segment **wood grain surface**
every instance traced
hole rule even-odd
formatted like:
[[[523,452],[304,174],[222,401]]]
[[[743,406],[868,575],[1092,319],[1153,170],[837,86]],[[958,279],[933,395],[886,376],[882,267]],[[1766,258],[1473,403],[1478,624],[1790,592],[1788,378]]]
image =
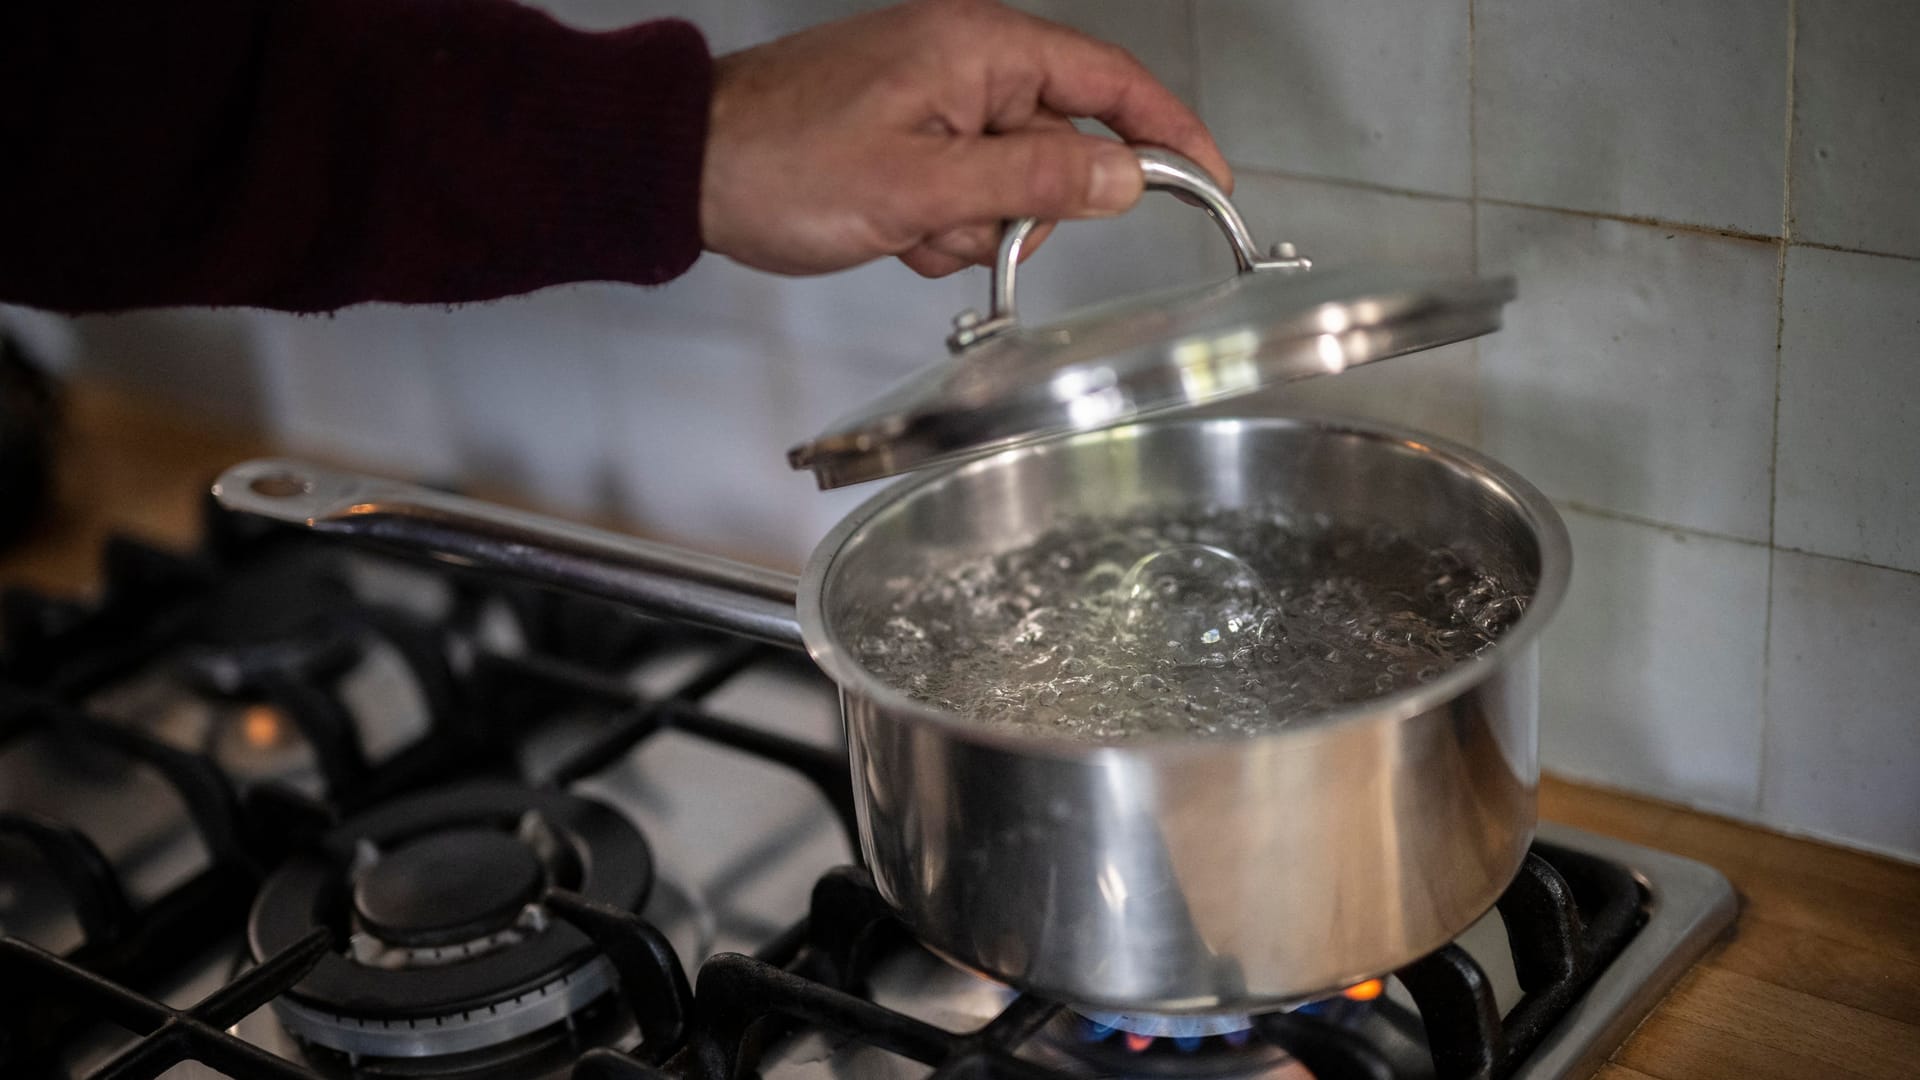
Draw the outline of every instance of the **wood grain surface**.
[[[1603,1080],[1775,1080],[1860,1077],[1905,1080],[1920,1078],[1920,867],[1786,836],[1663,803],[1549,778],[1542,783],[1541,817],[1694,858],[1721,869],[1740,893],[1741,911],[1730,937],[1689,973],[1598,1075]]]

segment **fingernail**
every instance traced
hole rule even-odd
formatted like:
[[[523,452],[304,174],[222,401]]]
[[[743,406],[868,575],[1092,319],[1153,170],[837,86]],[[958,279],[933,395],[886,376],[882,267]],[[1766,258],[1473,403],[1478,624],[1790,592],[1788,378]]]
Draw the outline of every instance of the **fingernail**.
[[[1143,189],[1144,181],[1136,155],[1125,147],[1117,146],[1103,147],[1093,155],[1088,194],[1090,208],[1097,212],[1116,213],[1128,209],[1139,197]]]

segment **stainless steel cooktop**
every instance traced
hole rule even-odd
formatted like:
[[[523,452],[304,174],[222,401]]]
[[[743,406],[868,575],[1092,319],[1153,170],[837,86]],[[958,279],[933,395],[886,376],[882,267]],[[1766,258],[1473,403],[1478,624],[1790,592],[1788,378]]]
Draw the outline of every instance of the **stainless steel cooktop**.
[[[327,890],[349,888],[352,917],[315,917],[328,931],[288,947],[307,973],[218,1029],[276,1058],[288,1071],[188,1048],[166,1077],[437,1074],[436,1046],[459,1049],[468,1075],[702,1077],[740,1060],[767,1077],[1086,1076],[1306,1077],[1313,1074],[1241,1018],[1110,1017],[1019,999],[1014,991],[954,967],[894,932],[865,950],[852,995],[821,990],[832,1009],[876,1006],[877,1031],[832,1022],[777,1020],[740,1046],[717,1048],[723,969],[791,970],[764,998],[805,1001],[824,970],[818,923],[797,928],[824,876],[858,861],[831,778],[841,741],[834,688],[795,657],[506,593],[418,568],[276,542],[229,556],[223,574],[193,587],[217,594],[234,575],[284,613],[312,591],[381,615],[281,630],[308,645],[233,651],[220,635],[187,629],[103,674],[60,654],[79,645],[50,631],[36,653],[14,641],[0,689],[0,890],[0,983],[37,972],[55,1005],[103,1016],[55,956],[99,963],[109,982],[138,968],[108,946],[235,860],[252,868],[229,892],[206,892],[205,917],[178,923],[204,938],[129,983],[134,993],[181,1011],[249,976],[265,949],[259,915],[303,859],[318,868],[314,910],[349,904]],[[336,1017],[317,982],[355,966],[454,971],[505,964],[566,925],[595,925],[561,899],[519,893],[508,871],[478,877],[419,913],[406,907],[410,871],[431,885],[437,873],[417,829],[358,827],[405,801],[475,778],[545,790],[541,807],[460,843],[533,851],[512,865],[574,895],[622,887],[554,839],[603,827],[644,837],[653,877],[639,913],[669,944],[690,981],[686,1026],[635,1021],[646,1006],[620,963],[583,944],[543,984],[438,1016]],[[1568,852],[1625,869],[1637,889],[1636,929],[1505,1076],[1533,1078],[1588,1076],[1734,918],[1734,893],[1717,871],[1674,856],[1545,822],[1536,852]],[[1395,1072],[1327,1074],[1444,1077],[1420,1041],[1420,1013],[1404,979],[1301,1009],[1297,1023],[1364,1034]],[[119,893],[118,924],[91,913],[42,840],[22,842],[24,822],[51,822],[89,841]],[[209,828],[209,809],[166,767],[109,760],[128,736],[214,766],[235,798],[232,829]],[[1511,1015],[1524,999],[1501,914],[1492,911],[1456,943],[1487,978],[1498,1013]],[[49,1053],[59,1068],[78,1076],[140,1050],[149,1032],[70,1022]],[[279,675],[291,670],[313,675],[352,734],[330,750]],[[633,634],[632,656],[581,665],[556,646]],[[421,751],[456,727],[455,708],[489,714],[452,758]],[[992,1065],[936,1066],[951,1046],[993,1045]],[[447,936],[445,909],[485,921],[490,905],[507,907],[503,921]],[[570,823],[580,801],[602,804],[623,823]],[[420,676],[425,655],[433,661],[461,692]],[[315,574],[341,587],[285,586],[284,578]],[[757,951],[769,964],[711,958]],[[838,880],[859,900],[857,871]],[[300,820],[327,827],[298,840]]]

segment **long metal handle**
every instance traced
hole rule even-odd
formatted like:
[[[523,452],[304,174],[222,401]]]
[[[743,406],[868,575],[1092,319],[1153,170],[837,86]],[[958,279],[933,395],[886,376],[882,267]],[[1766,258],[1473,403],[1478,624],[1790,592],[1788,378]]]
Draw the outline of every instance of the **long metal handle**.
[[[213,494],[227,508],[330,534],[358,538],[383,546],[628,604],[648,614],[794,648],[804,648],[796,607],[797,579],[790,575],[404,483],[289,460],[260,459],[229,467],[215,484]]]
[[[1193,161],[1173,151],[1156,147],[1139,147],[1136,151],[1147,189],[1173,192],[1204,209],[1227,238],[1240,274],[1268,270],[1302,270],[1310,268],[1311,261],[1298,255],[1290,244],[1276,244],[1270,253],[1263,254],[1237,209],[1212,177]],[[948,343],[955,352],[1010,328],[1018,323],[1016,285],[1022,250],[1039,219],[1023,218],[1007,221],[991,274],[989,313],[983,318],[971,308],[957,316]]]

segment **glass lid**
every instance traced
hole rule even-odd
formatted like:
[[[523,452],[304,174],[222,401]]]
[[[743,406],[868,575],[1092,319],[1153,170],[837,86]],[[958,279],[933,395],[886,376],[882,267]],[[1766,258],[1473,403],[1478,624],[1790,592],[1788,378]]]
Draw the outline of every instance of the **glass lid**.
[[[991,309],[985,318],[970,310],[956,317],[947,360],[920,371],[788,455],[793,468],[812,470],[821,488],[833,488],[1216,401],[1478,336],[1499,329],[1503,305],[1516,296],[1512,278],[1447,278],[1393,270],[1316,271],[1284,243],[1263,257],[1237,211],[1203,169],[1169,150],[1140,150],[1148,188],[1173,191],[1204,207],[1229,240],[1239,269],[1229,278],[1084,307],[1046,326],[1025,326],[1016,317],[1015,286],[1020,251],[1036,222],[1027,218],[1007,225],[993,272]]]

